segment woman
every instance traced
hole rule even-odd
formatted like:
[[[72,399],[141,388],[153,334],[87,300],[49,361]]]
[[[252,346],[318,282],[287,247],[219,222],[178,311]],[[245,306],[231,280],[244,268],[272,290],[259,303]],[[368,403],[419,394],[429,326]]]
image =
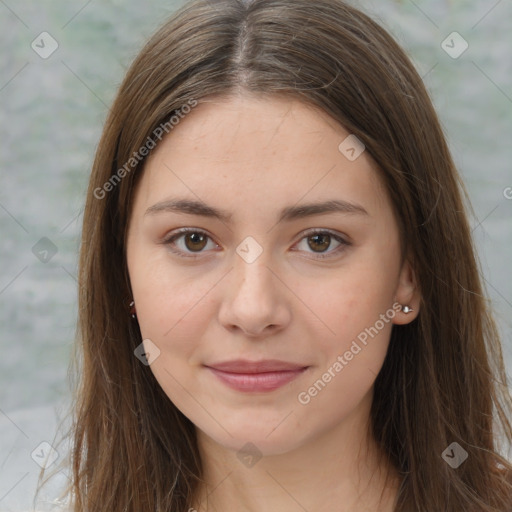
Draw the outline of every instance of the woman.
[[[511,463],[499,454],[512,439],[512,411],[497,331],[485,301],[461,194],[461,183],[425,88],[407,57],[388,34],[364,14],[338,0],[196,1],[188,3],[152,37],[133,63],[113,105],[98,148],[85,209],[80,261],[79,334],[81,377],[74,430],[72,497],[75,511],[309,510],[501,512],[512,508]]]

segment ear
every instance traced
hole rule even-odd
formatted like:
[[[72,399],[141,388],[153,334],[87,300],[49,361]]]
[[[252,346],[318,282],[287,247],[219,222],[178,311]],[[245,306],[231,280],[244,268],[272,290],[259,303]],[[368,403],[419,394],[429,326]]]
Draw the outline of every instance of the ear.
[[[395,293],[395,302],[398,302],[402,307],[407,306],[413,310],[407,313],[399,310],[393,319],[393,324],[402,325],[408,324],[418,316],[421,299],[421,294],[417,284],[417,281],[414,269],[409,259],[409,258],[405,259],[400,272],[397,287]]]

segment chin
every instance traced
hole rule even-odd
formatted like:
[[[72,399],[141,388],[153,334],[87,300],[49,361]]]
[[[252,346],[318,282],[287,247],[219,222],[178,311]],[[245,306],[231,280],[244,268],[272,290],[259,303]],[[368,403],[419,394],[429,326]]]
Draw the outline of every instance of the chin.
[[[278,455],[289,452],[300,446],[303,441],[302,436],[299,438],[297,429],[286,428],[283,424],[279,425],[279,422],[270,422],[260,416],[259,421],[255,419],[254,421],[245,421],[239,424],[231,423],[225,426],[225,430],[216,425],[217,428],[212,428],[211,423],[206,430],[197,425],[197,427],[203,435],[225,448],[234,451],[239,455],[244,451],[253,452],[257,456],[267,456]],[[269,425],[278,425],[280,426],[270,428]]]
[[[237,457],[243,459],[245,455],[251,455],[256,457],[278,456],[292,451],[301,445],[300,439],[294,439],[291,435],[277,436],[273,436],[267,437],[267,434],[261,435],[253,434],[252,436],[251,432],[245,432],[238,436],[234,436],[233,438],[225,437],[216,441],[220,444],[236,453]]]

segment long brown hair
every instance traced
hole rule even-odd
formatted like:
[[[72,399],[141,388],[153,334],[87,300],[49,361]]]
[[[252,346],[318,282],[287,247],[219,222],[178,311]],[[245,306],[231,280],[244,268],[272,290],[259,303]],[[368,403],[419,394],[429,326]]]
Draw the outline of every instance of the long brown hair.
[[[414,267],[422,296],[420,316],[410,324],[393,327],[388,354],[375,383],[371,420],[373,436],[403,477],[395,512],[502,512],[512,509],[512,466],[504,455],[512,441],[512,409],[499,337],[484,294],[463,200],[467,195],[456,170],[426,89],[406,55],[388,33],[364,14],[338,0],[197,0],[187,3],[153,36],[131,65],[108,116],[94,162],[85,209],[79,267],[79,319],[77,347],[80,377],[73,430],[72,484],[70,488],[75,512],[188,511],[203,474],[195,436],[195,427],[165,395],[148,367],[142,365],[132,352],[142,342],[138,326],[127,313],[131,294],[125,254],[126,233],[134,189],[143,171],[145,157],[129,160],[154,137],[156,129],[187,105],[213,95],[226,96],[239,91],[263,95],[289,95],[322,109],[363,142],[379,166],[399,223],[403,247]],[[455,441],[470,455],[456,470],[443,460],[442,453]]]

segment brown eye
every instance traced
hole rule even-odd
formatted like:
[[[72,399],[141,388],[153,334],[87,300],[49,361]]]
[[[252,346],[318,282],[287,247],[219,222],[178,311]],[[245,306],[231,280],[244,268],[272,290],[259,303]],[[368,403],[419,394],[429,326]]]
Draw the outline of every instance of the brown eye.
[[[328,249],[331,244],[331,236],[328,234],[316,234],[308,237],[308,246],[315,252],[323,252]]]
[[[219,247],[211,238],[207,233],[197,229],[189,228],[185,228],[163,240],[162,243],[168,247],[171,251],[179,256],[192,258],[199,257],[204,254],[206,255],[209,251],[219,249]]]
[[[201,251],[206,246],[208,237],[203,234],[194,232],[186,234],[184,239],[186,248],[191,251]]]
[[[342,254],[345,249],[349,248],[352,244],[342,236],[325,230],[315,229],[303,233],[303,237],[295,247],[293,250],[297,250],[310,255],[314,254],[314,259],[320,259],[336,257]]]

